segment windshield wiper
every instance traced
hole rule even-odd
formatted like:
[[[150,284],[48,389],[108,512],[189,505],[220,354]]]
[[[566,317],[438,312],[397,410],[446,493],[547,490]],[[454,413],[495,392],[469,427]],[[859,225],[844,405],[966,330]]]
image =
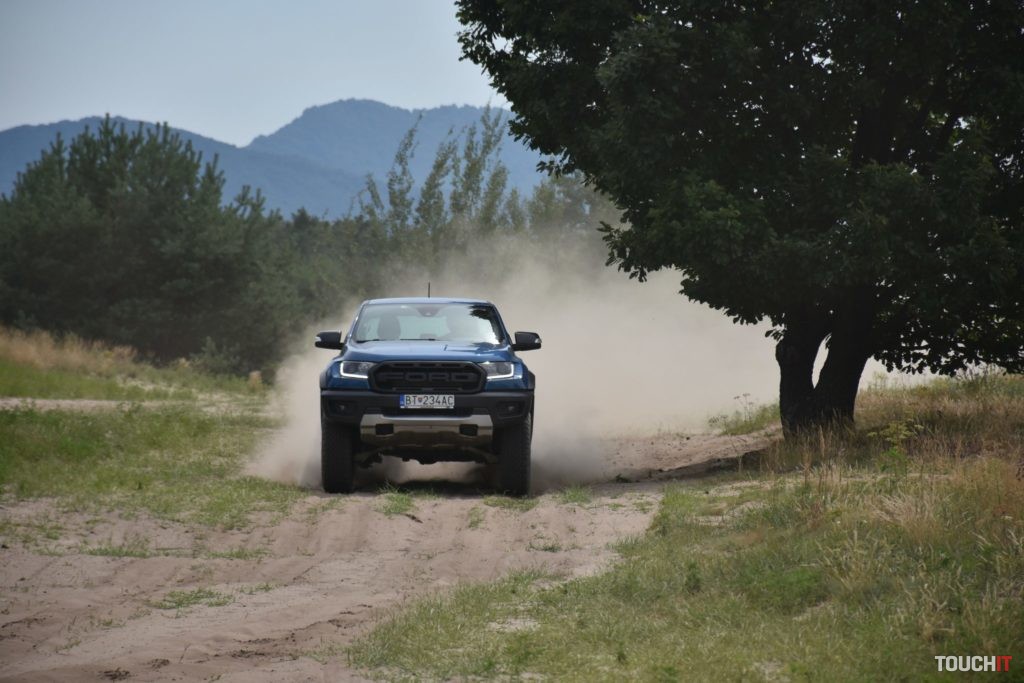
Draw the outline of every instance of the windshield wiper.
[[[437,338],[401,338],[396,341],[437,341]]]

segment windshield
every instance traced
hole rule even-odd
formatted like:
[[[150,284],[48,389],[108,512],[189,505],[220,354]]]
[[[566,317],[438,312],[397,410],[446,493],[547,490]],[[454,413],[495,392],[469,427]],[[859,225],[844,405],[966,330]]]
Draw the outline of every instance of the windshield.
[[[409,340],[438,340],[474,343],[503,344],[502,329],[494,306],[479,304],[422,304],[369,304],[363,307],[353,336],[356,342]]]

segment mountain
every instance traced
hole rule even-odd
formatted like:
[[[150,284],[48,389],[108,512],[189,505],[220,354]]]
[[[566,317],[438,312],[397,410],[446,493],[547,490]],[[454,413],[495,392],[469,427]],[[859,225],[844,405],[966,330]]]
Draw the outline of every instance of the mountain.
[[[327,166],[340,166],[349,170],[359,169],[360,174],[372,173],[376,178],[383,178],[390,167],[399,141],[411,127],[416,126],[416,148],[409,168],[416,179],[425,178],[439,146],[449,134],[458,136],[468,127],[479,122],[484,112],[484,108],[468,106],[444,106],[431,109],[407,110],[368,100],[343,100],[329,104],[306,109],[301,116],[270,135],[256,137],[246,149],[279,154],[294,154]],[[535,169],[540,156],[509,136],[502,146],[501,159],[509,169],[510,183],[521,190],[532,188],[540,178]],[[506,120],[511,117],[509,112],[500,110]]]
[[[418,183],[426,177],[438,146],[450,132],[457,136],[481,118],[484,108],[465,106],[449,106],[420,110],[407,110],[368,100],[344,100],[307,109],[298,118],[269,135],[256,137],[248,146],[238,147],[181,129],[174,129],[208,160],[217,157],[226,179],[225,196],[233,198],[244,185],[262,189],[268,208],[280,209],[286,217],[302,207],[316,215],[335,217],[347,214],[369,173],[383,181],[402,137],[412,126],[417,125],[417,146],[409,168]],[[9,194],[17,176],[49,146],[59,133],[68,141],[88,126],[95,130],[101,118],[93,117],[42,125],[26,125],[0,131],[0,193]],[[509,169],[510,184],[527,193],[540,179],[535,166],[541,157],[509,137],[501,148],[501,159]],[[140,122],[115,118],[133,128]]]

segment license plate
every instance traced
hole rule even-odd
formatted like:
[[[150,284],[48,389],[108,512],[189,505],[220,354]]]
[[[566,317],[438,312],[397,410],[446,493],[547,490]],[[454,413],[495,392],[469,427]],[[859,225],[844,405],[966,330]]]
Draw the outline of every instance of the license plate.
[[[455,400],[455,395],[431,394],[414,395],[406,394],[400,395],[400,408],[423,409],[450,409],[454,408]]]

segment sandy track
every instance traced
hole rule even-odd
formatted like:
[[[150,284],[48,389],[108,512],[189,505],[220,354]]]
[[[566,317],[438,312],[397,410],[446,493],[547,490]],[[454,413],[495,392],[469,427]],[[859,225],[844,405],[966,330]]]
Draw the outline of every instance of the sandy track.
[[[22,503],[1,512],[12,522],[58,517],[66,530],[45,552],[16,547],[1,550],[0,676],[4,680],[100,680],[130,673],[130,680],[200,679],[218,675],[225,680],[359,680],[339,656],[323,664],[305,655],[327,644],[345,644],[393,607],[412,597],[467,581],[495,579],[515,569],[538,567],[567,577],[595,571],[613,556],[608,543],[646,529],[658,496],[657,484],[598,486],[593,502],[584,507],[561,504],[555,495],[543,496],[536,508],[524,512],[486,506],[481,495],[453,487],[439,498],[417,499],[413,517],[379,513],[382,497],[364,492],[341,501],[312,494],[282,520],[267,520],[246,531],[221,532],[146,519],[94,518],[83,515],[61,515],[47,502]],[[230,604],[177,610],[153,607],[171,590],[191,591],[202,587],[232,597]],[[94,556],[82,553],[82,545],[118,545],[145,537],[159,556],[140,558]],[[223,550],[243,548],[266,554],[250,559],[211,558],[200,549]],[[484,516],[477,526],[470,522],[474,507]]]
[[[606,483],[593,486],[593,501],[583,506],[561,503],[557,492],[542,495],[534,509],[523,511],[488,506],[476,483],[471,473],[412,466],[401,477],[410,490],[429,487],[441,495],[416,498],[412,514],[388,516],[380,510],[385,498],[370,488],[351,496],[309,495],[285,517],[256,519],[248,530],[220,531],[145,518],[61,513],[52,501],[26,501],[0,510],[0,521],[16,525],[51,520],[61,523],[59,538],[38,537],[0,550],[0,680],[193,680],[252,681],[361,680],[341,656],[329,656],[324,664],[308,655],[332,646],[335,652],[404,601],[461,583],[491,580],[517,569],[540,568],[567,578],[597,571],[614,557],[610,544],[647,529],[665,479],[704,471],[765,445],[772,436],[726,437],[664,434],[655,437],[619,439],[603,444],[608,467],[599,475]],[[194,606],[180,610],[156,607],[172,591],[191,591],[206,589],[229,604]],[[96,556],[85,552],[85,548],[130,546],[142,542],[151,557]],[[231,550],[236,559],[213,556]],[[441,473],[447,481],[429,480]]]

